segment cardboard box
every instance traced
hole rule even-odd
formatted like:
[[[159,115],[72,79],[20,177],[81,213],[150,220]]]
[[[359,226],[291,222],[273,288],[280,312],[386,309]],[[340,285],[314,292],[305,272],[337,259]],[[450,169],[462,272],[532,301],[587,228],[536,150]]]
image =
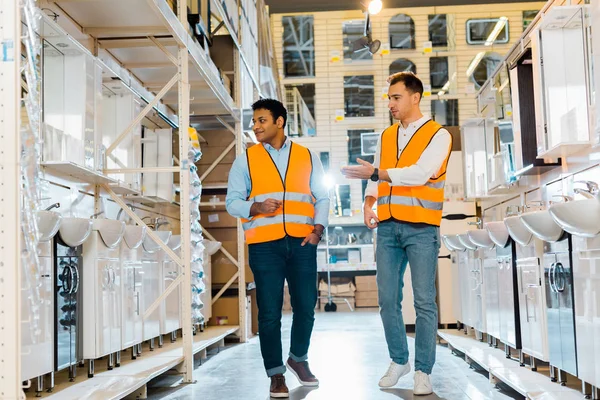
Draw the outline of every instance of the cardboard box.
[[[223,146],[211,146],[201,145],[202,156],[197,164],[199,166],[210,166],[217,158],[221,156],[231,142],[236,139],[229,133],[230,142]],[[236,157],[235,147],[228,152],[221,162],[227,164],[231,165],[234,161]]]
[[[203,181],[204,184],[211,183],[227,183],[229,173],[231,169],[232,164],[228,163],[220,163],[211,171]],[[206,170],[208,170],[209,165],[198,165],[198,175],[202,176]]]
[[[354,297],[354,292],[355,294],[356,289],[355,285],[351,282],[337,284],[331,283],[331,295],[335,296]],[[323,294],[327,295],[328,291],[328,285],[326,281],[321,281],[319,285],[319,291]]]
[[[356,276],[355,279],[357,292],[370,291],[377,291],[377,289],[376,276]]]
[[[209,322],[209,326],[227,325],[234,326],[240,324],[239,302],[237,296],[220,297],[213,305],[213,317]],[[251,296],[247,296],[246,301],[246,330],[248,338],[252,336],[252,324],[253,318],[252,313]]]
[[[200,214],[201,214],[200,224],[206,229],[221,228],[237,228],[237,218],[233,217],[226,211],[217,209],[213,210],[209,210],[203,209]]]
[[[220,250],[212,256],[212,284],[226,284],[238,270],[238,269],[228,257]],[[237,241],[222,241],[222,248],[226,250],[237,260],[237,256],[238,252],[237,247]],[[248,259],[248,248],[245,246],[246,251],[245,276],[246,283],[253,282],[254,280],[254,276],[249,266]]]

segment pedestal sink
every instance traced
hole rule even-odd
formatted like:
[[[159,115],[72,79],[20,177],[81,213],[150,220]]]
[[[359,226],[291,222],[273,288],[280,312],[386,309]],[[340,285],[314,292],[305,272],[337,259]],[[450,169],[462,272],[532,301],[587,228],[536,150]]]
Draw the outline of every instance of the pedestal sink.
[[[444,235],[443,238],[444,242],[449,249],[450,250],[460,251],[464,251],[467,249],[466,248],[459,240],[457,235]]]
[[[126,245],[131,249],[137,249],[141,245],[143,241],[146,236],[146,227],[144,226],[130,225],[126,225],[123,237]]]
[[[76,247],[82,244],[90,235],[92,228],[92,220],[85,218],[63,217],[60,226],[59,231],[60,237],[65,244],[70,247]]]
[[[113,249],[117,247],[120,243],[123,238],[125,231],[125,224],[123,221],[107,219],[93,219],[92,229],[99,232],[101,238],[104,243],[108,248]]]
[[[531,242],[533,238],[533,234],[526,228],[521,219],[520,215],[513,216],[507,217],[504,220],[505,224],[510,236],[518,243],[523,246],[528,246]]]
[[[483,229],[479,229],[477,230],[473,230],[467,231],[467,235],[471,242],[475,244],[477,247],[487,249],[494,249],[495,243],[491,239],[489,234],[487,230]]]
[[[600,234],[600,199],[595,198],[591,199],[554,204],[549,209],[549,213],[563,230],[577,236],[592,238]]]
[[[506,247],[508,245],[510,238],[507,228],[504,221],[491,221],[484,224],[485,229],[487,230],[490,238],[496,245],[502,248]]]
[[[58,212],[41,210],[36,212],[36,216],[38,228],[40,235],[39,242],[45,242],[51,240],[58,231],[59,229],[62,217]]]
[[[563,237],[564,233],[563,229],[555,222],[548,210],[540,210],[542,211],[537,211],[521,214],[521,219],[525,227],[534,235],[540,239],[549,242],[555,242],[559,240]]]
[[[466,249],[473,250],[477,250],[478,246],[474,243],[472,242],[467,233],[463,233],[465,234],[461,234],[457,235],[459,240],[463,245]]]
[[[181,247],[181,235],[171,235],[167,243],[167,245],[170,249],[175,251]]]
[[[155,252],[160,249],[160,245],[157,243],[147,234],[143,241],[143,246],[144,250],[150,253]],[[153,231],[153,233],[157,235],[164,244],[167,244],[172,234],[171,231]]]

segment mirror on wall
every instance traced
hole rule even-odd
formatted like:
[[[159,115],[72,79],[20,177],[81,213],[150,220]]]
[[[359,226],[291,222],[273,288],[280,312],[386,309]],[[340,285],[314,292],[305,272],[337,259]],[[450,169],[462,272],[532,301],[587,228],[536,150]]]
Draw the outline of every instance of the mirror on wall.
[[[351,205],[350,185],[346,184],[342,185],[339,184],[335,186],[335,190],[333,194],[333,198],[334,206],[333,204],[334,215],[341,217],[352,216]]]

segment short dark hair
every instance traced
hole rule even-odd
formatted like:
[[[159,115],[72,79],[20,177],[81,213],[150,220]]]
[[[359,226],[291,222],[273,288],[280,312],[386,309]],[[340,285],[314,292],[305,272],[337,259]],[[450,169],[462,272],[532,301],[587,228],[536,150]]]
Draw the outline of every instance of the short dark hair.
[[[404,71],[393,74],[388,78],[388,82],[390,86],[392,86],[398,83],[403,83],[408,91],[412,93],[419,93],[421,98],[423,97],[423,93],[424,89],[422,81],[412,72],[408,71]]]
[[[282,117],[284,121],[283,126],[285,128],[287,120],[287,111],[284,105],[280,101],[273,99],[265,98],[267,99],[261,99],[252,104],[252,110],[254,111],[262,109],[270,111],[273,117],[275,123],[279,117]]]

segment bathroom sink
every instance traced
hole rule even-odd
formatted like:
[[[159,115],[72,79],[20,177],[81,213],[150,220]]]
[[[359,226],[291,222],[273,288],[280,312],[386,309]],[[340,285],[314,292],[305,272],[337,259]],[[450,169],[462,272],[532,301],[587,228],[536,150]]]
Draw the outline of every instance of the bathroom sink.
[[[555,242],[559,240],[563,237],[564,231],[554,220],[548,210],[540,210],[542,211],[537,211],[521,214],[521,219],[525,227],[534,235],[540,239],[549,242]]]
[[[123,237],[125,230],[125,223],[122,221],[107,219],[93,219],[92,229],[99,232],[100,236],[107,247],[112,249],[119,245]]]
[[[506,226],[504,221],[491,221],[484,224],[485,229],[487,230],[490,238],[496,245],[502,248],[506,247],[508,245],[510,237]]]
[[[563,203],[559,203],[552,205],[549,209],[550,214],[559,225],[566,231],[574,235],[590,238],[600,234],[600,199],[593,198],[593,199],[582,200]]]
[[[465,234],[461,234],[457,235],[459,240],[463,245],[466,249],[473,250],[477,250],[478,246],[474,243],[472,242],[467,233],[463,233]]]
[[[521,215],[516,215],[514,216],[506,217],[504,220],[505,224],[510,236],[518,243],[523,246],[527,246],[532,242],[533,235],[525,226],[521,219]]]
[[[142,243],[146,235],[146,227],[144,226],[130,225],[126,225],[124,234],[123,238],[127,246],[131,249],[135,249],[139,247]]]
[[[151,238],[148,233],[143,240],[143,247],[145,251],[152,253],[160,249],[160,245]],[[164,244],[167,244],[172,234],[171,231],[151,231],[157,235]]]
[[[170,249],[175,251],[181,247],[181,235],[171,235],[167,243],[167,245]]]
[[[488,231],[484,229],[479,229],[477,230],[473,230],[467,231],[467,235],[471,242],[475,244],[477,247],[487,249],[494,249],[495,244],[490,238]]]
[[[59,229],[62,217],[58,212],[41,210],[36,212],[36,216],[38,228],[40,235],[39,241],[43,242],[51,240],[58,231]]]
[[[444,235],[443,238],[444,242],[448,248],[450,250],[461,251],[465,251],[466,247],[460,242],[457,235]]]
[[[63,217],[60,224],[59,233],[60,237],[65,244],[71,247],[76,247],[82,244],[90,235],[92,228],[92,220],[85,218]]]

